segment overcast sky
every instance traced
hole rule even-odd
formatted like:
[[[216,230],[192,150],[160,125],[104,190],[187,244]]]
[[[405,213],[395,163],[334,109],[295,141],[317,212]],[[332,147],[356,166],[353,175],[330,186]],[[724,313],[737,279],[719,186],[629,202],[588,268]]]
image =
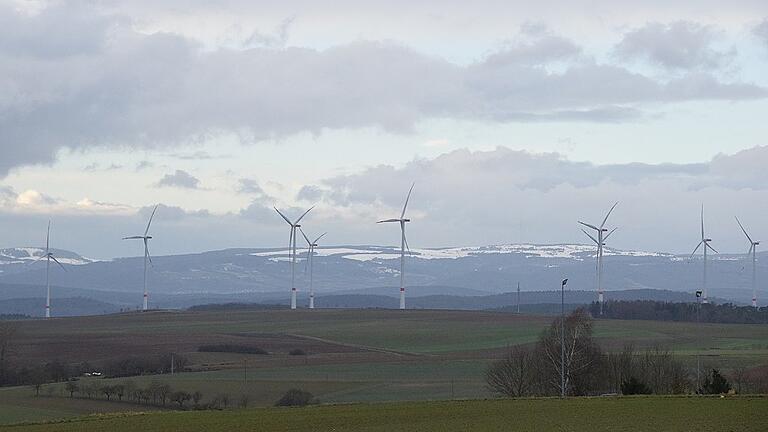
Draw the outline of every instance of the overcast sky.
[[[0,247],[41,245],[47,220],[53,220],[53,245],[99,259],[141,254],[141,247],[119,238],[141,233],[153,204],[161,203],[154,231],[154,254],[180,253],[232,247],[276,247],[287,243],[288,227],[271,208],[275,205],[294,215],[315,204],[304,225],[309,234],[328,231],[327,244],[395,244],[399,239],[396,226],[374,225],[377,219],[397,216],[411,182],[416,182],[410,210],[409,243],[415,248],[514,242],[583,242],[576,219],[598,222],[615,200],[620,202],[610,222],[621,229],[611,238],[613,247],[687,253],[698,243],[700,206],[704,202],[708,233],[722,252],[744,253],[749,246],[733,220],[737,214],[757,238],[768,239],[768,84],[768,1],[702,1],[493,1],[337,1],[145,0],[33,1],[0,0]]]

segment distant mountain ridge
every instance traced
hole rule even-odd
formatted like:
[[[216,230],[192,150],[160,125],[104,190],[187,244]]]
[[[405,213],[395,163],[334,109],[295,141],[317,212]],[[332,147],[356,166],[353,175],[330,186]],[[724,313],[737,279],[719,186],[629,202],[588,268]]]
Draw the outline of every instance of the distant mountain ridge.
[[[540,245],[526,244],[506,244],[489,246],[422,249],[412,249],[406,260],[407,297],[422,297],[426,295],[448,295],[460,297],[484,296],[514,291],[519,281],[523,292],[557,290],[562,278],[569,277],[569,288],[579,291],[595,291],[594,246],[579,244]],[[290,269],[285,248],[239,248],[189,254],[154,257],[149,275],[150,303],[159,306],[189,307],[194,303],[228,301],[285,301],[289,293]],[[315,260],[315,287],[318,295],[395,295],[399,281],[399,248],[371,245],[355,246],[343,245],[318,248]],[[701,287],[701,259],[658,252],[628,251],[606,248],[604,287],[607,291],[650,289],[690,293]],[[72,289],[73,296],[88,296],[98,292],[98,300],[116,304],[133,306],[141,301],[143,257],[119,258],[107,261],[90,260],[75,253],[56,249],[55,252],[70,270],[51,269],[54,297],[61,294],[63,288]],[[745,303],[751,299],[751,273],[742,255],[716,255],[709,267],[709,296]],[[7,286],[42,286],[45,281],[45,262],[33,262],[45,252],[39,248],[10,248],[0,250],[0,284]],[[297,268],[297,286],[301,295],[306,295],[308,280],[304,265],[305,250],[300,250]],[[24,298],[23,289],[11,289],[3,298]],[[758,259],[758,278],[766,273],[768,260]],[[766,293],[758,292],[758,302],[765,305]],[[106,292],[114,293],[115,300],[103,297]]]

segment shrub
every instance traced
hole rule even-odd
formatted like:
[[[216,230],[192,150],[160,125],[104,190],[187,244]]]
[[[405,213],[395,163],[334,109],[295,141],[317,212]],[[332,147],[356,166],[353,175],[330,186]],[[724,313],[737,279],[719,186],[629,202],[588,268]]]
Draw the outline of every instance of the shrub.
[[[650,394],[651,390],[643,383],[633,376],[621,384],[621,390],[622,394],[627,395]]]
[[[306,355],[306,353],[304,350],[297,348],[296,348],[289,351],[288,354],[294,356],[302,355]]]
[[[720,374],[719,370],[715,369],[712,369],[711,375],[709,375],[705,378],[705,382],[702,386],[701,393],[706,394],[721,394],[728,393],[731,388],[730,384],[725,377]]]
[[[289,389],[284,395],[284,396],[275,403],[275,406],[304,406],[308,405],[312,402],[314,397],[311,393],[298,389]]]

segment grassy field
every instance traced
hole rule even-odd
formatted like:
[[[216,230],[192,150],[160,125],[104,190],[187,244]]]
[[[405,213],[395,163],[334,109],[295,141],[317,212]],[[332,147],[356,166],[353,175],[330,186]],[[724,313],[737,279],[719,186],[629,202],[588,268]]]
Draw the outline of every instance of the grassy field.
[[[247,394],[251,406],[269,406],[290,388],[297,387],[310,391],[323,403],[336,403],[490,398],[482,376],[489,362],[501,356],[509,345],[533,343],[553,318],[549,317],[471,311],[383,310],[280,310],[276,311],[179,312],[154,312],[20,322],[14,356],[32,364],[54,359],[95,364],[115,358],[174,352],[190,358],[194,372],[129,378],[107,381],[132,381],[143,387],[153,380],[169,383],[175,390],[201,391],[207,401],[222,392],[236,399]],[[618,350],[628,342],[640,347],[657,345],[674,350],[681,359],[695,365],[695,355],[700,351],[705,367],[718,367],[726,370],[738,366],[754,366],[768,364],[768,327],[756,325],[695,324],[670,322],[597,320],[594,333],[605,350]],[[85,414],[147,409],[126,404],[64,397],[63,385],[44,385],[42,398],[34,398],[31,387],[0,389],[0,423],[72,417]],[[232,343],[263,347],[270,355],[195,352],[201,344]],[[289,356],[288,350],[302,348],[308,356]]]
[[[179,412],[147,414],[92,416],[59,423],[23,425],[3,427],[3,431],[34,432],[57,431],[187,431],[246,431],[259,430],[300,432],[305,431],[437,431],[443,432],[458,431],[587,431],[591,432],[608,431],[768,431],[768,399],[731,397],[724,398],[682,397],[628,397],[617,398],[532,399],[374,404],[332,405],[285,409],[273,408],[207,412]]]

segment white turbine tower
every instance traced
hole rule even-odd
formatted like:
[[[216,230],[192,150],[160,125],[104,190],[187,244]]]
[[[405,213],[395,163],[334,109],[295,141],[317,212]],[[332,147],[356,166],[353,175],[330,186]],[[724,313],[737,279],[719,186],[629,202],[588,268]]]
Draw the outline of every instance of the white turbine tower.
[[[599,227],[581,221],[577,221],[581,224],[595,231],[596,231],[596,238],[583,229],[581,230],[597,245],[596,264],[596,279],[598,296],[598,300],[600,307],[600,315],[603,315],[603,306],[604,298],[602,284],[603,262],[603,247],[605,246],[605,242],[616,229],[616,228],[610,231],[604,227],[611,213],[618,204],[617,201],[609,210]]]
[[[301,228],[299,228],[302,235],[305,239],[308,245],[308,249],[307,264],[309,271],[310,278],[309,289],[309,309],[314,309],[314,300],[313,277],[313,257],[315,248],[318,246],[318,241],[328,233],[323,233],[313,241],[308,238]]]
[[[315,207],[313,206],[303,213],[295,222],[291,222],[282,212],[275,207],[274,208],[277,212],[291,227],[289,242],[289,258],[291,266],[291,309],[296,309],[296,296],[297,294],[295,284],[295,274],[296,252],[296,229],[302,227],[299,223],[307,213]]]
[[[37,261],[44,258],[46,259],[46,286],[47,292],[46,296],[45,313],[45,318],[50,318],[50,305],[51,293],[49,271],[50,273],[50,265],[51,259],[57,264],[66,272],[66,268],[56,259],[54,255],[50,250],[50,230],[51,224],[49,220],[46,241],[46,246],[45,255],[41,257],[36,260]]]
[[[752,261],[752,306],[757,308],[756,295],[756,248],[760,243],[760,241],[753,241],[737,217],[736,216],[736,220],[744,234],[750,243],[750,247],[747,253],[748,257],[751,253]]]
[[[146,228],[144,235],[125,237],[122,240],[142,240],[144,244],[144,260],[143,283],[144,290],[143,295],[143,311],[147,311],[148,307],[148,300],[147,277],[148,263],[151,264],[152,262],[148,247],[148,243],[153,237],[149,235],[149,232],[152,221],[158,206],[157,204],[153,210]]]
[[[707,279],[707,249],[709,249],[716,253],[718,253],[713,247],[708,244],[713,240],[710,238],[706,238],[705,234],[704,225],[704,207],[702,203],[701,212],[701,239],[692,253],[691,258],[693,257],[699,248],[703,246],[703,286],[702,290],[703,294],[702,303],[707,304],[708,302]]]
[[[405,284],[404,275],[405,251],[407,247],[410,253],[405,232],[405,224],[411,221],[405,217],[405,215],[409,199],[416,183],[413,183],[408,193],[400,218],[387,219],[376,222],[378,223],[384,223],[397,222],[400,224],[401,232],[401,248],[400,283],[400,300],[399,309],[405,309]]]

